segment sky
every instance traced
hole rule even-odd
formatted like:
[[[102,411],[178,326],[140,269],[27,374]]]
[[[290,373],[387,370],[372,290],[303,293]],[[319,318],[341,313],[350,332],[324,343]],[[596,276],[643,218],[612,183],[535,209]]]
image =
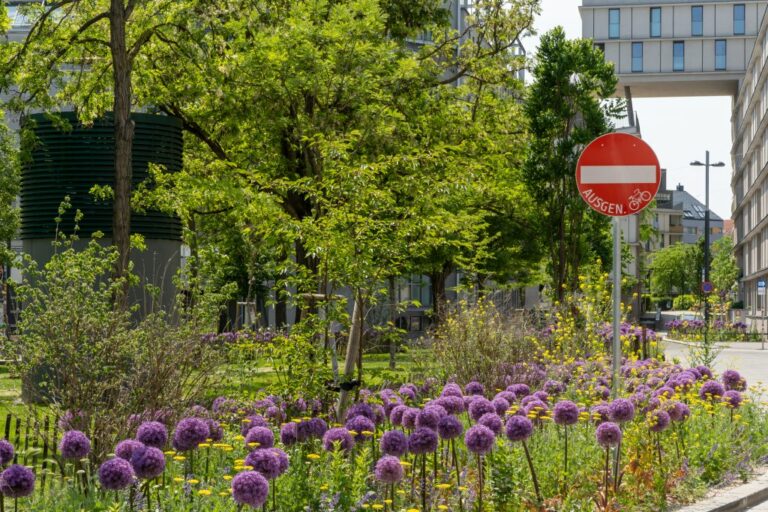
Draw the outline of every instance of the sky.
[[[732,143],[730,122],[731,110],[731,97],[696,97],[692,98],[633,98],[634,109],[637,113],[643,139],[655,150],[662,168],[667,168],[667,186],[672,188],[679,184],[703,203],[705,202],[705,167],[690,167],[690,163],[696,160],[705,161],[705,150],[710,150],[710,162],[725,162],[725,168],[710,168],[710,209],[722,218],[730,218],[732,197],[730,182],[732,170],[730,152]],[[558,25],[563,26],[569,38],[581,37],[581,20],[578,8],[582,0],[541,0],[542,12],[535,24],[536,31],[543,33]],[[537,36],[523,41],[529,55],[533,55],[538,41]]]

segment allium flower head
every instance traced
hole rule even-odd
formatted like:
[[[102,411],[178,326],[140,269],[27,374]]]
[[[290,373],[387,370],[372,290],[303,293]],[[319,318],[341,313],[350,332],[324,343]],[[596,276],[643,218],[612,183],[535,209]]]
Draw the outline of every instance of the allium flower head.
[[[143,423],[138,427],[136,439],[145,445],[163,449],[168,441],[168,431],[165,425],[156,421],[148,421]]]
[[[392,430],[384,433],[381,438],[380,442],[380,446],[382,453],[398,457],[404,455],[407,451],[407,447],[408,443],[407,438],[403,432],[399,430]]]
[[[266,427],[261,427],[257,426],[250,429],[245,437],[246,446],[251,443],[258,443],[257,448],[262,449],[274,447],[274,434],[272,430]]]
[[[376,427],[374,422],[370,419],[364,416],[356,416],[348,421],[346,424],[346,428],[347,430],[356,432],[360,438],[367,437],[373,434],[366,434],[366,432],[372,433],[376,431]]]
[[[690,409],[685,403],[679,402],[672,402],[667,406],[666,410],[669,415],[671,420],[678,422],[683,421],[689,417],[691,413]]]
[[[389,455],[385,455],[376,462],[374,474],[376,479],[382,482],[391,484],[399,482],[403,477],[404,471],[399,459],[397,457]]]
[[[133,467],[127,460],[120,458],[114,458],[104,462],[98,469],[98,475],[101,486],[107,490],[119,490],[128,486],[133,482],[135,477]]]
[[[2,439],[0,442],[0,466],[4,466],[12,461],[15,453],[13,445],[6,439]]]
[[[436,407],[432,406],[433,407],[428,406],[421,410],[420,410],[416,418],[415,427],[426,427],[435,430],[441,417]]]
[[[533,431],[533,424],[527,417],[516,415],[511,417],[507,420],[506,427],[506,435],[512,442],[523,441],[529,438]]]
[[[403,416],[408,407],[404,405],[397,405],[391,410],[389,418],[392,425],[398,426],[402,425]]]
[[[501,417],[494,413],[486,413],[478,420],[478,424],[484,426],[488,428],[496,435],[500,432],[503,427],[503,423]]]
[[[703,365],[700,365],[695,368],[699,371],[699,372],[702,378],[705,378],[712,379],[713,377],[712,371],[707,366]]]
[[[437,426],[437,432],[442,439],[453,439],[459,436],[463,431],[463,426],[459,420],[459,419],[452,415],[448,415],[440,419]]]
[[[565,391],[565,386],[562,382],[555,380],[549,380],[545,382],[543,387],[544,391],[551,395],[559,395]]]
[[[241,423],[241,435],[245,436],[251,428],[258,426],[265,427],[269,427],[269,423],[263,416],[259,415],[252,415],[243,419]]]
[[[403,412],[402,419],[402,426],[406,428],[411,429],[415,428],[416,419],[421,409],[415,408],[409,408]]]
[[[282,424],[281,428],[280,433],[281,442],[286,446],[290,446],[294,444],[298,441],[297,424],[293,422]]]
[[[527,384],[521,383],[516,383],[518,384],[513,384],[507,387],[506,391],[514,392],[517,397],[524,397],[530,395],[530,388]]]
[[[712,380],[706,380],[702,386],[699,391],[699,397],[705,400],[713,400],[717,399],[722,396],[725,391],[724,387],[719,382]]]
[[[281,449],[272,447],[274,448],[267,449],[272,452],[277,456],[279,464],[279,471],[281,475],[286,472],[289,466],[289,457],[287,453]]]
[[[465,443],[469,451],[476,454],[484,454],[490,451],[493,447],[495,443],[495,434],[491,429],[481,424],[477,424],[469,428],[465,434]]]
[[[463,397],[463,393],[461,389],[457,384],[453,383],[449,383],[444,386],[441,395],[442,397],[453,396],[461,398]]]
[[[268,481],[278,477],[281,474],[280,469],[280,460],[278,454],[268,448],[263,450],[256,450],[249,453],[245,460],[245,465],[250,466],[256,471],[263,475]]]
[[[408,448],[411,453],[416,454],[424,454],[433,452],[436,450],[438,443],[438,435],[434,430],[424,427],[416,429],[409,437],[408,442]]]
[[[498,393],[497,393],[495,397],[493,398],[502,398],[508,402],[506,403],[512,404],[516,402],[517,400],[517,396],[512,392],[506,391],[502,391]]]
[[[620,427],[616,423],[610,422],[604,422],[597,426],[595,435],[597,441],[600,446],[605,447],[617,446],[621,442],[622,434]]]
[[[549,395],[546,391],[540,390],[533,393],[533,397],[545,403],[549,403]]]
[[[255,471],[244,471],[235,475],[231,482],[232,496],[236,503],[243,505],[248,505],[254,508],[259,508],[266,502],[269,492],[269,486],[268,482],[262,475]]]
[[[510,402],[504,398],[497,396],[491,402],[495,409],[496,414],[503,417],[506,413],[506,412],[510,407]]]
[[[743,378],[738,371],[730,369],[725,371],[724,371],[721,377],[724,385],[727,390],[733,390],[742,391],[746,389],[746,382]]]
[[[415,401],[416,399],[416,394],[415,390],[405,385],[400,387],[398,391],[401,396],[411,401]]]
[[[208,438],[210,434],[209,428],[207,424],[204,420],[197,418],[185,418],[178,423],[174,432],[173,441],[173,447],[178,451],[186,451],[194,449]]]
[[[130,461],[135,473],[137,477],[144,479],[152,479],[162,474],[165,468],[166,461],[163,452],[157,448],[149,446],[145,446],[133,451],[132,456]]]
[[[553,412],[553,418],[556,424],[561,425],[572,425],[578,422],[579,412],[578,406],[570,400],[562,400],[555,405]]]
[[[459,396],[448,395],[442,397],[438,399],[438,403],[445,409],[448,414],[458,414],[464,411],[465,407],[463,398]]]
[[[114,451],[116,456],[125,460],[130,461],[133,453],[135,450],[144,448],[145,445],[139,441],[134,439],[127,439],[119,442],[116,446]]]
[[[635,408],[632,402],[628,399],[618,398],[609,404],[609,417],[612,422],[622,423],[633,420],[635,414]]]
[[[723,402],[727,404],[730,408],[739,408],[743,401],[743,398],[740,392],[732,389],[725,391],[722,397]]]
[[[316,438],[321,439],[322,437],[328,429],[326,421],[318,417],[316,417],[309,420],[310,425],[311,429],[311,435]]]
[[[664,430],[668,427],[670,422],[670,418],[669,414],[665,411],[660,409],[655,409],[648,414],[649,429],[654,432],[660,432]]]
[[[205,419],[206,422],[209,428],[209,438],[214,442],[218,442],[222,440],[224,433],[223,429],[218,421],[213,419]]]
[[[471,381],[465,385],[464,392],[468,395],[483,395],[484,391],[484,386],[480,383],[476,381]]]
[[[323,437],[323,446],[326,451],[333,451],[337,449],[345,451],[351,450],[355,443],[355,442],[351,434],[344,428],[332,428],[327,431]]]
[[[548,406],[543,402],[537,399],[533,399],[525,406],[523,411],[526,416],[532,416],[536,419],[539,419],[545,416],[549,410]]]
[[[469,408],[469,414],[473,421],[478,421],[484,414],[491,413],[495,413],[496,409],[490,401],[483,397],[478,396],[470,403]]]
[[[373,409],[368,403],[361,402],[352,405],[348,410],[346,414],[346,420],[348,421],[358,416],[363,416],[371,420],[375,420],[375,414]]]
[[[599,425],[604,422],[609,421],[610,415],[610,409],[609,405],[605,404],[597,404],[590,409],[590,413],[595,423]]]
[[[79,459],[89,455],[91,448],[91,444],[89,439],[83,432],[75,430],[70,430],[63,435],[59,445],[59,450],[63,458],[70,459]]]

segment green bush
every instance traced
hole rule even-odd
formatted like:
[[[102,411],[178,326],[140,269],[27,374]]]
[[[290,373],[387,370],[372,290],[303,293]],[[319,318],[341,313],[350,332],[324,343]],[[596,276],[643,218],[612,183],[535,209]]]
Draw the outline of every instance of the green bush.
[[[688,310],[692,308],[698,301],[694,295],[686,294],[682,294],[674,298],[673,303],[673,309],[678,310]]]

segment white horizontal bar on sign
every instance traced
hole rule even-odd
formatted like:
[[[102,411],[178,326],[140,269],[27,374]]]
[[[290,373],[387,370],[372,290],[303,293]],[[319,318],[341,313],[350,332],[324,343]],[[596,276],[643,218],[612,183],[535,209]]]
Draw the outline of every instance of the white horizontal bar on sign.
[[[585,165],[581,167],[581,184],[627,184],[656,183],[656,166],[650,165],[620,165],[598,166],[589,166]]]

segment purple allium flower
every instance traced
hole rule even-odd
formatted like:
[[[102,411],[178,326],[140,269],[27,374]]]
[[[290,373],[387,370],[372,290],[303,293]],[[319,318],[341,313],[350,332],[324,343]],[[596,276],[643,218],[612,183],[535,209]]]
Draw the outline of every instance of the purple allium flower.
[[[141,448],[134,450],[130,461],[135,473],[137,477],[144,479],[152,479],[162,474],[165,468],[166,461],[163,452],[157,448],[149,446],[142,446]]]
[[[476,454],[484,454],[488,452],[493,448],[495,441],[495,434],[491,429],[481,424],[477,424],[468,429],[465,435],[465,443],[468,450]]]
[[[527,417],[516,415],[511,417],[507,420],[506,427],[506,434],[509,439],[514,442],[519,441],[523,441],[530,437],[533,431],[533,424]]]
[[[412,401],[416,401],[416,394],[414,390],[409,387],[404,385],[400,387],[398,391],[401,396],[408,399]]]
[[[545,382],[543,387],[544,391],[551,395],[557,395],[563,393],[565,390],[565,386],[562,382],[555,380],[549,380]]]
[[[622,434],[620,427],[616,423],[610,422],[604,422],[597,426],[595,435],[598,444],[603,447],[617,446],[621,442]]]
[[[278,454],[268,448],[263,450],[256,450],[249,453],[245,460],[245,465],[250,466],[256,471],[263,475],[268,481],[278,477],[281,474],[280,469],[280,462]]]
[[[374,421],[376,425],[380,425],[384,423],[387,418],[387,414],[385,408],[381,405],[375,403],[372,407],[374,414]]]
[[[503,426],[502,420],[497,414],[493,413],[486,413],[478,420],[478,424],[484,426],[488,428],[496,435],[500,432]]]
[[[261,474],[255,471],[244,471],[235,475],[231,482],[232,496],[236,503],[244,505],[248,505],[254,508],[259,508],[265,503],[269,494],[269,483]]]
[[[391,410],[389,419],[393,426],[398,426],[402,425],[402,421],[404,413],[409,408],[404,405],[397,405]]]
[[[268,407],[264,413],[266,417],[273,420],[278,422],[284,420],[285,414],[282,409],[276,406],[272,406]]]
[[[35,477],[34,472],[25,466],[14,464],[5,469],[0,475],[0,492],[5,496],[13,498],[18,498],[30,495],[34,491]]]
[[[507,401],[507,403],[511,404],[516,402],[517,398],[517,396],[512,392],[506,391],[502,391],[498,393],[497,393],[495,397],[493,398],[502,398]]]
[[[352,405],[348,410],[346,414],[346,422],[358,416],[363,416],[373,421],[375,418],[375,414],[371,406],[367,403],[361,402]]]
[[[98,469],[98,476],[102,487],[107,490],[119,490],[128,486],[133,482],[135,477],[132,465],[124,459],[120,458],[114,458],[104,462]],[[0,483],[0,488],[3,486]]]
[[[689,417],[691,413],[690,409],[685,403],[679,402],[671,402],[666,409],[669,415],[671,420],[676,422],[683,421]]]
[[[144,448],[145,445],[139,441],[132,439],[126,439],[118,443],[115,448],[115,454],[116,456],[125,460],[130,461],[133,453],[136,450]]]
[[[326,451],[333,451],[339,449],[346,451],[351,450],[355,443],[355,442],[351,434],[344,428],[331,428],[323,435],[323,446]]]
[[[262,448],[270,448],[274,446],[274,434],[272,430],[266,427],[258,427],[258,426],[250,429],[245,437],[245,442],[247,446],[250,443],[257,443],[260,445],[256,448],[264,449]]]
[[[722,396],[725,391],[724,387],[719,382],[712,380],[706,380],[702,386],[699,391],[699,398],[706,400],[713,400]]]
[[[326,421],[318,417],[316,417],[309,420],[309,422],[311,429],[311,435],[316,438],[321,439],[322,437],[328,429]]]
[[[415,428],[415,423],[419,413],[421,409],[415,408],[409,408],[403,413],[402,420],[402,426],[406,428],[411,429]]]
[[[269,422],[263,417],[259,415],[252,415],[243,419],[241,423],[241,435],[245,436],[251,428],[258,426],[263,427],[269,427]]]
[[[290,446],[294,444],[298,441],[297,427],[296,423],[291,422],[281,425],[280,435],[281,441],[285,446]]]
[[[647,413],[655,409],[657,409],[662,406],[660,398],[654,397],[650,397],[647,402],[646,406],[642,408],[642,413]]]
[[[533,393],[533,396],[537,399],[545,403],[548,403],[550,398],[548,393],[542,390],[540,390]]]
[[[628,399],[618,398],[609,404],[609,416],[612,422],[623,423],[632,420],[635,415],[635,408],[632,402]]]
[[[448,415],[440,419],[437,426],[437,432],[442,439],[453,439],[459,436],[463,431],[463,426],[459,420],[459,419],[452,415]]]
[[[699,372],[702,378],[705,378],[712,379],[713,377],[712,371],[707,366],[703,365],[700,365],[695,368],[699,371]]]
[[[313,433],[313,427],[309,420],[303,420],[296,423],[295,421],[296,427],[296,436],[298,442],[302,442],[306,441],[312,437]]]
[[[675,390],[670,387],[665,385],[659,388],[652,393],[652,396],[656,397],[660,396],[664,396],[666,398],[672,398],[675,394]],[[677,381],[676,384],[680,384],[680,381]],[[686,388],[690,386],[680,386]]]
[[[0,442],[0,466],[4,466],[12,461],[15,453],[13,445],[6,439],[2,439]]]
[[[415,426],[418,428],[421,427],[426,427],[435,430],[441,417],[436,407],[429,407],[429,406],[419,411],[419,412],[416,418]]]
[[[654,432],[660,432],[664,430],[668,427],[670,422],[670,418],[669,414],[665,410],[657,409],[652,411],[648,414],[649,424],[650,424],[649,429]]]
[[[727,370],[723,372],[721,377],[724,385],[727,390],[731,390],[744,391],[746,388],[746,382],[744,378],[735,370]]]
[[[433,452],[436,450],[438,443],[438,435],[434,430],[424,427],[418,428],[409,436],[408,443],[408,448],[411,453],[416,454],[424,454]]]
[[[526,405],[523,411],[526,416],[534,416],[536,420],[545,416],[549,410],[548,406],[543,402],[537,399],[533,399]]]
[[[578,422],[579,410],[574,402],[567,400],[562,400],[555,405],[553,412],[553,418],[555,423],[559,425],[572,425]]]
[[[83,432],[76,430],[71,430],[64,433],[59,444],[59,450],[63,458],[70,459],[79,459],[89,455],[91,448],[91,444],[89,439]]]
[[[445,409],[448,414],[458,414],[464,411],[465,409],[464,401],[462,397],[450,395],[441,397],[437,402]]]
[[[222,440],[224,433],[223,429],[218,421],[213,419],[205,419],[206,422],[209,428],[209,438],[214,442],[218,442]]]
[[[738,408],[742,404],[743,400],[741,393],[739,391],[731,389],[726,391],[725,392],[722,397],[723,402],[727,404],[730,408]]]
[[[389,455],[385,455],[377,461],[374,473],[377,480],[382,482],[391,484],[399,482],[403,477],[404,471],[399,459],[397,457]]]
[[[76,411],[66,410],[57,423],[60,430],[65,431],[88,427],[88,416],[82,411]]]
[[[606,404],[597,404],[590,409],[590,413],[594,421],[598,425],[607,421],[609,421],[610,415],[610,407]]]
[[[463,398],[463,393],[460,386],[454,383],[449,383],[444,386],[441,395],[442,397],[453,396]]]
[[[168,438],[168,432],[165,425],[157,421],[148,421],[143,423],[138,427],[137,432],[136,439],[145,445],[163,449],[167,442]]]
[[[346,423],[346,430],[355,432],[361,437],[370,437],[376,430],[376,426],[372,420],[364,416],[355,416]],[[369,434],[365,434],[365,432],[369,432]]]
[[[465,385],[464,392],[468,395],[484,395],[484,386],[480,383],[476,381],[471,381]]]
[[[505,399],[506,398],[496,396],[491,402],[495,409],[496,414],[503,417],[506,413],[510,406],[510,402]]]
[[[478,421],[484,414],[491,413],[495,413],[496,409],[490,401],[483,397],[479,396],[470,403],[469,408],[469,415],[474,421]]]
[[[407,451],[408,442],[407,438],[403,432],[399,430],[392,430],[384,433],[381,438],[380,442],[380,446],[382,453],[398,457],[404,455]]]
[[[208,425],[204,420],[197,418],[185,418],[178,423],[174,432],[173,441],[173,447],[178,451],[187,451],[197,448],[199,444],[204,442],[209,437],[210,433]]]
[[[506,391],[514,392],[517,397],[524,397],[530,395],[530,387],[523,383],[516,383],[518,384],[513,384],[507,387]]]
[[[273,448],[275,447],[267,449],[272,452],[277,456],[279,464],[279,473],[282,474],[286,472],[289,467],[290,462],[288,454],[280,448]]]

